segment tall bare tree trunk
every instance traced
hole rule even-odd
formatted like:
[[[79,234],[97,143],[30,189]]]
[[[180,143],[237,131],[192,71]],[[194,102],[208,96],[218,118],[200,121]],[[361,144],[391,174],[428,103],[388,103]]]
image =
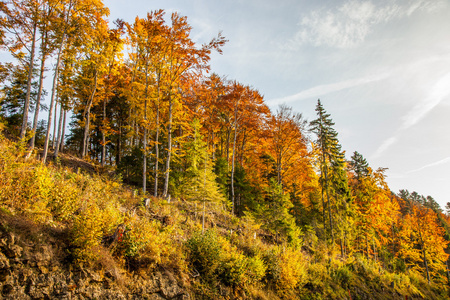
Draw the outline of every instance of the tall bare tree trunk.
[[[104,167],[106,159],[106,137],[105,133],[106,117],[106,97],[103,102],[103,123],[102,125],[103,127],[101,131],[102,135],[102,151],[101,162],[101,166]]]
[[[57,135],[56,142],[55,150],[54,155],[55,160],[56,160],[60,149],[61,139],[62,130],[64,113],[63,105],[61,103],[60,108],[60,114],[59,118]]]
[[[54,149],[56,148],[55,143],[56,143],[57,127],[57,120],[58,120],[56,116],[57,116],[58,103],[60,102],[56,101],[55,104],[54,114],[55,116],[53,128],[52,144],[52,148]]]
[[[36,33],[37,31],[37,22],[34,22],[33,27],[32,43],[30,51],[30,59],[28,67],[28,71],[27,88],[25,101],[24,105],[23,116],[22,124],[20,134],[20,139],[24,138],[28,124],[28,116],[30,103],[31,93],[31,89],[33,74],[34,61],[35,53]]]
[[[61,138],[60,149],[61,152],[65,151],[64,150],[64,143],[65,143],[64,139],[65,135],[66,119],[67,112],[64,108],[63,122]]]
[[[205,225],[205,213],[206,207],[205,209],[206,199],[206,184],[207,166],[207,146],[205,149],[204,172],[203,198],[203,205],[202,224],[202,234],[204,233]]]
[[[33,131],[32,137],[29,144],[31,149],[34,149],[35,145],[35,138],[39,116],[40,107],[40,103],[42,95],[43,87],[43,83],[45,68],[46,55],[45,50],[46,44],[45,46],[46,37],[43,36],[44,41],[41,43],[45,44],[41,45],[42,53],[41,64],[40,68],[39,81],[38,93],[36,101],[32,133]]]
[[[144,142],[143,161],[143,193],[145,196],[146,192],[147,172],[147,135],[148,131],[147,124],[147,108],[148,88],[149,83],[148,80],[148,62],[146,63],[145,74],[146,72],[145,79],[145,87],[144,98],[145,96],[144,103],[144,139],[143,144]]]
[[[48,147],[51,127],[52,121],[53,105],[54,107],[57,86],[58,80],[58,75],[61,58],[62,51],[64,43],[65,37],[65,33],[63,33],[63,34],[58,52],[57,58],[57,62],[55,67],[55,71],[53,81],[51,97],[47,127],[46,137],[44,145],[44,150],[42,160],[43,163],[45,163],[47,158],[48,152]]]
[[[88,153],[89,137],[90,117],[90,112],[91,108],[95,95],[97,87],[97,82],[98,74],[97,70],[95,70],[94,79],[94,87],[85,109],[84,115],[85,123],[84,136],[83,140],[82,157],[85,157]]]
[[[332,241],[332,246],[334,243],[334,237],[332,220],[331,209],[331,205],[329,193],[328,174],[327,166],[325,165],[324,166],[325,185],[325,187],[327,198],[327,203],[328,209],[329,221],[330,233]],[[326,162],[324,163],[326,164]]]
[[[66,29],[64,29],[58,51],[57,60],[53,81],[51,97],[47,127],[46,137],[44,145],[44,151],[42,159],[43,163],[45,163],[47,158],[48,152],[48,148],[50,132],[51,128],[52,116],[53,104],[54,106],[56,92],[58,81],[58,76],[62,52],[65,40],[66,34]],[[72,8],[73,4],[73,0],[70,0],[65,20],[66,24],[68,23]]]
[[[233,151],[232,152],[232,160],[231,179],[231,188],[232,208],[232,213],[234,216],[235,212],[235,195],[234,182],[235,162],[235,154],[237,135],[237,105],[236,103],[235,110],[234,130],[234,132]]]
[[[159,137],[160,109],[159,105],[160,101],[160,75],[158,72],[157,79],[157,94],[158,96],[156,106],[156,125],[155,146],[155,160],[154,181],[154,197],[158,197],[158,182],[159,160]]]
[[[101,131],[102,135],[102,151],[101,166],[104,167],[106,159],[106,136],[105,132],[106,122],[106,104],[108,100],[105,96],[105,98],[103,102],[103,123],[102,125],[103,127]],[[108,79],[109,81],[111,76],[113,65],[110,65],[108,76]]]
[[[173,107],[173,102],[171,97],[169,95],[169,118],[167,134],[168,135],[168,139],[167,144],[168,142],[167,155],[165,173],[165,180],[164,185],[163,196],[165,199],[168,195],[168,187],[170,175],[170,164],[171,160],[172,144],[172,127]]]

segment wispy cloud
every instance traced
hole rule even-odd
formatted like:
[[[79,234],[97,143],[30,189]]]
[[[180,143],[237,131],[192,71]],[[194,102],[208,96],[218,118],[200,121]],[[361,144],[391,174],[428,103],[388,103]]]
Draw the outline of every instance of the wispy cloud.
[[[345,2],[336,9],[321,9],[312,11],[307,15],[303,16],[299,24],[301,27],[292,41],[292,44],[303,44],[307,43],[316,46],[327,46],[341,48],[346,48],[355,46],[363,42],[368,34],[371,33],[376,25],[386,23],[394,19],[409,16],[418,11],[424,10],[429,11],[436,9],[444,1],[430,0],[412,0],[390,1],[371,1],[351,0]]]
[[[420,102],[409,111],[402,119],[403,123],[402,124],[401,129],[407,129],[414,125],[422,119],[435,107],[443,100],[450,95],[450,72],[449,72],[438,80],[435,85],[431,88],[430,93],[427,98]]]
[[[441,103],[445,99],[450,98],[450,72],[440,78],[431,88],[428,96],[413,107],[402,119],[402,124],[392,137],[386,139],[375,152],[372,156],[372,158],[377,158],[392,145],[397,141],[398,137],[402,131],[406,130],[416,124],[431,112],[431,110]],[[434,164],[425,166],[420,169],[414,171],[414,172],[422,169],[426,167],[437,165],[439,163],[444,163],[448,161],[446,160],[444,161],[440,161]]]
[[[450,162],[450,157],[446,157],[446,158],[440,160],[433,163],[428,164],[416,169],[412,170],[406,173],[408,174],[418,172],[428,168],[437,166],[445,164]]]
[[[395,136],[394,136],[387,139],[379,146],[375,152],[371,157],[371,159],[374,159],[378,157],[392,145],[397,141],[397,137]]]
[[[267,101],[272,104],[285,103],[306,99],[314,97],[316,98],[330,93],[335,92],[354,87],[366,84],[373,82],[382,80],[388,77],[390,75],[387,73],[381,73],[376,75],[363,78],[357,78],[329,84],[321,85],[316,86],[302,91],[298,93],[284,97],[270,100]]]

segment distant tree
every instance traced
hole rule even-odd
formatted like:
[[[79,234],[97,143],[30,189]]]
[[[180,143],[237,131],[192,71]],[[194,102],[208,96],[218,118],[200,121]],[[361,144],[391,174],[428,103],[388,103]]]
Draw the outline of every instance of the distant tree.
[[[353,171],[355,174],[357,179],[359,179],[364,176],[368,176],[368,168],[369,166],[367,160],[360,154],[356,150],[351,158],[350,166]]]
[[[442,210],[440,206],[432,196],[427,196],[425,201],[424,206],[429,208],[435,212],[438,213],[442,213]]]
[[[37,37],[38,35],[38,27],[40,20],[40,16],[42,8],[42,1],[36,1],[28,0],[24,1],[12,0],[7,2],[3,2],[0,6],[0,11],[3,15],[3,19],[1,23],[3,30],[8,33],[6,44],[10,54],[20,62],[23,68],[27,73],[27,80],[25,96],[22,111],[22,122],[20,132],[20,138],[24,138],[28,124],[28,118],[31,96],[34,65],[35,61]]]
[[[450,202],[447,202],[445,207],[446,211],[446,214],[449,215],[450,215]]]
[[[20,131],[22,127],[22,123],[24,110],[23,109],[26,101],[28,90],[28,72],[20,66],[11,66],[7,82],[2,90],[3,97],[0,101],[0,113],[6,123],[7,128],[10,133],[16,135],[20,135]],[[36,99],[36,91],[37,83],[33,81],[31,85],[30,94],[30,101],[29,110],[33,109],[34,100]]]

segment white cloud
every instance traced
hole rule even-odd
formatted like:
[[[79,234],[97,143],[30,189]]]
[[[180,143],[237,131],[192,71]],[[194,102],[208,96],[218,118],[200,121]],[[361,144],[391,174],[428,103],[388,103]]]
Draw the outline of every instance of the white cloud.
[[[430,113],[432,109],[439,105],[444,100],[449,98],[450,94],[450,72],[449,72],[437,81],[430,90],[429,95],[425,99],[414,106],[402,119],[402,124],[393,136],[385,140],[375,152],[372,156],[372,158],[377,158],[392,145],[396,142],[401,132],[408,129],[417,123]],[[428,167],[433,166],[450,161],[450,158],[431,164],[410,172],[409,173],[418,171]]]
[[[314,97],[315,98],[334,92],[350,88],[377,81],[382,80],[388,77],[390,75],[387,73],[383,73],[363,78],[358,78],[352,79],[330,84],[320,85],[307,89],[296,94],[287,96],[282,98],[274,99],[267,101],[273,104],[282,103],[286,103]]]
[[[440,160],[433,163],[428,164],[414,170],[412,170],[406,173],[408,174],[424,170],[424,169],[437,166],[448,163],[450,162],[450,157],[446,157],[446,158]]]
[[[402,118],[403,122],[401,128],[402,129],[406,129],[414,125],[422,119],[435,107],[442,101],[447,98],[450,94],[450,72],[449,72],[438,80],[434,86],[430,90],[430,92],[427,98],[420,102],[410,110],[406,116]]]
[[[394,19],[412,15],[414,13],[421,10],[432,11],[443,5],[443,1],[431,0],[376,1],[348,0],[336,9],[330,10],[321,9],[313,11],[303,17],[300,22],[301,29],[297,33],[292,43],[295,45],[308,43],[318,47],[323,45],[340,48],[347,48],[355,46],[364,41],[367,35],[373,31],[373,27],[379,24],[386,23]]]
[[[393,144],[397,141],[397,137],[393,136],[385,140],[378,148],[372,156],[371,159],[373,159],[377,158]]]

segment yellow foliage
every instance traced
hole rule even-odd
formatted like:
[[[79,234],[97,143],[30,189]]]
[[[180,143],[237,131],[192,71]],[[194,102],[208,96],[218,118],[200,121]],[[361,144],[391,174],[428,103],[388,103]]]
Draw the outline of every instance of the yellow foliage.
[[[285,248],[280,254],[280,277],[276,283],[276,287],[280,294],[285,298],[289,298],[294,297],[295,291],[305,283],[307,278],[306,261],[305,261],[302,253],[298,250],[290,248]]]
[[[72,228],[73,244],[78,247],[75,250],[75,255],[78,260],[82,262],[88,262],[94,260],[96,255],[95,251],[100,244],[102,235],[102,228],[105,220],[99,208],[95,205],[91,204],[83,210],[75,217]]]

